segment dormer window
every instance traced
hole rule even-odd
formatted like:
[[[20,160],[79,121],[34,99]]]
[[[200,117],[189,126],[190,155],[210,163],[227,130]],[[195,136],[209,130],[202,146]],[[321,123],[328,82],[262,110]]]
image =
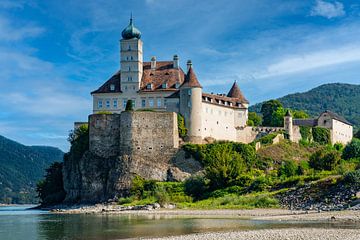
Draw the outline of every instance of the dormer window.
[[[166,89],[167,87],[167,83],[163,83],[162,85],[162,89]]]
[[[177,82],[175,85],[175,88],[179,88],[180,87],[180,83]]]
[[[115,90],[115,86],[116,85],[112,84],[110,86],[110,91],[114,91]]]
[[[146,89],[149,90],[153,89],[152,88],[152,84],[150,83],[146,85]]]

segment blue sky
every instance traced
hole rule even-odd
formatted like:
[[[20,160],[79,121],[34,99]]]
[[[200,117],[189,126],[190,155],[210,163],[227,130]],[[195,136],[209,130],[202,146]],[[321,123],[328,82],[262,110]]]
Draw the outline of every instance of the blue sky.
[[[119,67],[119,42],[121,30],[128,24],[130,12],[134,15],[134,23],[141,31],[144,44],[144,60],[148,61],[154,55],[159,60],[170,60],[175,53],[179,55],[182,66],[190,59],[205,91],[218,93],[227,92],[233,81],[237,80],[242,90],[251,103],[278,97],[289,93],[305,91],[321,84],[333,82],[360,83],[360,2],[347,0],[231,0],[214,1],[182,0],[112,0],[102,1],[64,0],[32,1],[0,0],[0,113],[0,134],[28,145],[52,145],[68,151],[67,136],[75,121],[84,121],[91,112],[92,103],[90,93],[111,76]]]

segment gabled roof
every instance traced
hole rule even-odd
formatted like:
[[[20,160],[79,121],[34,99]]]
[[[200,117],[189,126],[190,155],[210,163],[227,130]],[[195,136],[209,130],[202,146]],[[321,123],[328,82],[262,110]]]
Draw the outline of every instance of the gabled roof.
[[[118,71],[108,80],[100,87],[96,90],[92,92],[91,93],[91,94],[98,93],[122,93],[120,83],[120,71]],[[114,89],[112,92],[111,88],[111,85],[114,85]]]
[[[184,83],[183,83],[181,87],[195,87],[202,88],[202,87],[199,82],[193,69],[191,65],[185,77]]]
[[[328,114],[331,118],[339,121],[352,126],[352,125],[354,125],[349,122],[343,117],[331,111],[327,110],[320,115],[320,116],[324,114]]]
[[[151,62],[143,62],[143,74],[141,82],[140,91],[146,92],[153,91],[172,91],[176,90],[176,86],[177,82],[180,86],[184,82],[185,74],[181,68],[173,68],[173,61],[156,61],[156,69],[151,69]],[[152,84],[152,89],[147,89],[147,84]],[[166,83],[167,87],[165,89],[161,86]]]
[[[245,98],[238,85],[235,80],[228,94],[227,93],[227,97],[239,99],[241,102],[245,103],[249,103],[247,99]]]

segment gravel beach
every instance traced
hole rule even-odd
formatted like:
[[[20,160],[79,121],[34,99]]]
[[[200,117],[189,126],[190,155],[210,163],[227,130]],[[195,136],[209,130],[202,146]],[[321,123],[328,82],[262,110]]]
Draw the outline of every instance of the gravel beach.
[[[227,232],[206,233],[185,235],[179,236],[159,238],[151,238],[151,240],[208,240],[212,239],[233,240],[335,240],[339,239],[344,240],[360,240],[360,229],[317,229],[311,228],[297,229],[293,229],[273,229],[263,230],[249,231]]]

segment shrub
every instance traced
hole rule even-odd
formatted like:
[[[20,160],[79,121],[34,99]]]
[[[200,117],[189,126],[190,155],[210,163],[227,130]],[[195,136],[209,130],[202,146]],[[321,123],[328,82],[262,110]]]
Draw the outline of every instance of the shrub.
[[[132,182],[130,190],[130,194],[133,196],[134,196],[139,199],[140,198],[142,197],[145,190],[144,186],[145,184],[145,180],[141,177],[137,175],[132,179]]]
[[[125,106],[125,111],[133,111],[134,110],[133,107],[133,101],[131,100],[127,100],[126,107]]]
[[[295,162],[290,160],[291,161],[287,160],[288,161],[283,161],[278,171],[278,176],[283,177],[289,177],[297,175],[297,172],[298,166]]]
[[[187,128],[185,126],[185,122],[184,117],[180,114],[179,113],[177,114],[178,128],[179,135],[181,138],[185,138],[187,133]]]
[[[313,168],[317,170],[327,170],[329,171],[334,170],[339,163],[341,158],[339,152],[334,150],[330,150],[321,149],[323,150],[319,150],[310,156],[309,165]]]
[[[319,127],[316,127],[312,128],[312,134],[314,142],[316,142],[323,145],[329,144],[331,143],[330,134],[330,130],[326,128]]]
[[[261,142],[260,143],[264,145],[268,144],[272,144],[273,143],[273,139],[280,133],[272,133],[268,134],[264,136],[257,140]]]
[[[70,150],[70,152],[64,156],[64,160],[69,157],[70,154],[75,159],[80,159],[85,152],[89,149],[89,129],[87,124],[84,124],[75,130],[70,132],[68,139],[71,145]]]
[[[194,197],[195,199],[199,199],[203,198],[203,197],[208,190],[205,178],[201,176],[193,176],[184,181],[186,182],[184,183],[185,189],[185,193],[190,196]]]
[[[360,140],[358,139],[353,139],[350,143],[346,145],[345,150],[344,148],[342,157],[346,160],[348,160],[352,158],[360,158]]]
[[[236,152],[238,152],[245,161],[248,169],[251,169],[254,165],[256,161],[257,157],[255,147],[251,145],[240,143],[233,143],[233,147]]]
[[[302,140],[306,142],[310,142],[312,139],[311,127],[305,126],[300,126],[301,141]]]
[[[259,192],[267,190],[271,187],[271,183],[269,179],[264,176],[259,176],[253,181],[249,188],[250,192],[251,191]]]
[[[256,112],[249,112],[248,115],[248,120],[247,125],[250,126],[260,126],[262,121],[261,115],[260,117]]]
[[[344,175],[344,181],[345,183],[357,186],[360,186],[360,170],[354,170],[356,171],[349,172]]]
[[[108,111],[99,111],[94,114],[100,114],[109,115],[114,114],[112,112]]]
[[[305,175],[309,169],[309,165],[308,161],[303,160],[299,162],[297,170],[297,175]]]

